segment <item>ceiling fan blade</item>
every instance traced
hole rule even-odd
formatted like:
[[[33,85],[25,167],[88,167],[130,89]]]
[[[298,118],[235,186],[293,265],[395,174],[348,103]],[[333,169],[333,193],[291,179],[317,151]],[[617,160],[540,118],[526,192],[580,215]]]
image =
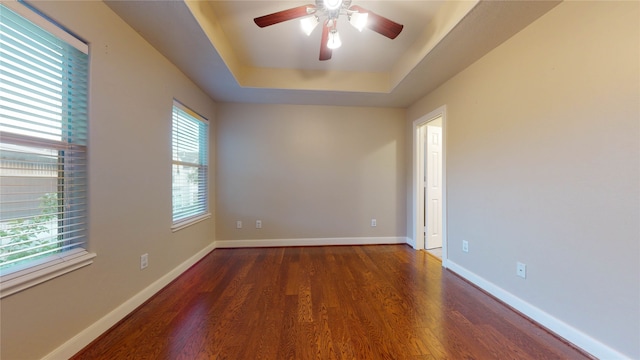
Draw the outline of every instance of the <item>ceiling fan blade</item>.
[[[327,25],[329,20],[325,20],[323,27],[321,39],[319,59],[321,61],[327,60],[331,59],[332,55],[332,50],[328,46],[329,28]]]
[[[315,11],[315,5],[309,4],[285,10],[270,14],[255,18],[254,21],[261,28],[294,19],[306,16],[310,14],[307,10],[309,7]]]
[[[378,33],[391,39],[395,39],[399,35],[403,28],[403,25],[390,20],[384,17],[374,13],[366,9],[356,5],[352,5],[349,10],[356,11],[360,13],[368,13],[367,27],[372,30]]]

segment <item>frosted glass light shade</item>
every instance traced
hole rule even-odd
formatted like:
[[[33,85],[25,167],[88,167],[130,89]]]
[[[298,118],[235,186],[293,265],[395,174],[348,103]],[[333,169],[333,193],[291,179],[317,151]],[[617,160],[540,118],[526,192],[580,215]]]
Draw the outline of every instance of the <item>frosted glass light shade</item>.
[[[318,25],[319,21],[318,17],[314,15],[314,16],[307,17],[300,20],[301,26],[304,33],[308,36],[312,33],[316,26]]]
[[[360,31],[361,31],[366,27],[368,19],[368,13],[361,13],[355,12],[350,15],[349,20],[350,24]]]
[[[328,37],[327,47],[331,49],[335,49],[339,48],[342,44],[338,33],[337,30],[331,30]]]

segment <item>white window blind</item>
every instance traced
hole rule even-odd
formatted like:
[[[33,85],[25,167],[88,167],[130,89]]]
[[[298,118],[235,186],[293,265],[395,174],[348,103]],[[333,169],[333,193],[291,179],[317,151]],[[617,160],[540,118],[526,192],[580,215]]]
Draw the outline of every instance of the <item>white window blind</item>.
[[[174,101],[172,119],[172,188],[173,222],[174,227],[193,221],[208,214],[208,121],[177,101]]]
[[[39,272],[49,264],[59,264],[71,258],[78,259],[79,250],[86,248],[87,163],[87,93],[88,57],[86,46],[78,46],[78,39],[71,44],[23,17],[4,5],[0,5],[0,272],[5,287],[5,275],[36,266]],[[60,29],[40,18],[45,27]],[[55,274],[66,272],[58,266]],[[12,3],[12,8],[23,5]]]

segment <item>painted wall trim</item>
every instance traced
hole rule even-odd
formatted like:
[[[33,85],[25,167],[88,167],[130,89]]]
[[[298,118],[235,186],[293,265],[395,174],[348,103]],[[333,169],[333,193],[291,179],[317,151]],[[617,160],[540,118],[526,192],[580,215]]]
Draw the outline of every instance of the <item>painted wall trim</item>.
[[[483,278],[450,260],[449,260],[446,267],[490,294],[500,300],[522,313],[562,338],[578,347],[599,359],[617,359],[622,360],[630,358],[573,327],[514,295],[495,284]]]
[[[32,287],[54,278],[82,268],[93,263],[93,259],[96,257],[96,253],[89,253],[84,249],[80,248],[58,254],[55,254],[42,260],[41,264],[35,266],[31,266],[22,270],[0,276],[0,298],[2,298]]]
[[[74,355],[117,323],[171,282],[196,263],[208,254],[215,249],[215,243],[209,245],[188,259],[116,308],[44,357],[43,360],[47,360],[68,359]]]
[[[296,246],[320,246],[343,245],[363,245],[386,244],[404,244],[408,243],[407,237],[346,237],[344,238],[316,238],[282,239],[270,239],[224,240],[218,240],[214,243],[216,248],[234,248],[257,247],[273,247]]]
[[[412,248],[417,250],[417,245],[415,239],[411,238],[412,237],[407,237],[406,242],[406,243],[412,247]]]
[[[424,229],[419,220],[424,217],[424,205],[422,201],[424,194],[421,186],[422,182],[420,178],[421,170],[424,171],[424,159],[421,151],[424,144],[423,128],[431,121],[439,117],[442,119],[442,128],[443,132],[442,143],[442,240],[443,259],[448,257],[447,238],[448,229],[447,222],[447,169],[446,165],[447,161],[447,106],[443,105],[413,121],[412,126],[412,190],[410,202],[412,205],[412,217],[407,219],[411,227],[411,233],[407,235],[412,236],[412,245],[416,250],[424,249],[424,240],[423,235]]]

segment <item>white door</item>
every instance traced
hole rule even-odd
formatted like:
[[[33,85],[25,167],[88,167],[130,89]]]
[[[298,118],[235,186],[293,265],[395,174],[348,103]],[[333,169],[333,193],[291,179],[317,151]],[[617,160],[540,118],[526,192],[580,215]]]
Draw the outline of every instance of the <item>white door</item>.
[[[426,142],[427,143],[425,160],[426,164],[426,187],[425,191],[426,195],[426,209],[425,249],[442,248],[442,127],[430,123],[427,127]]]

